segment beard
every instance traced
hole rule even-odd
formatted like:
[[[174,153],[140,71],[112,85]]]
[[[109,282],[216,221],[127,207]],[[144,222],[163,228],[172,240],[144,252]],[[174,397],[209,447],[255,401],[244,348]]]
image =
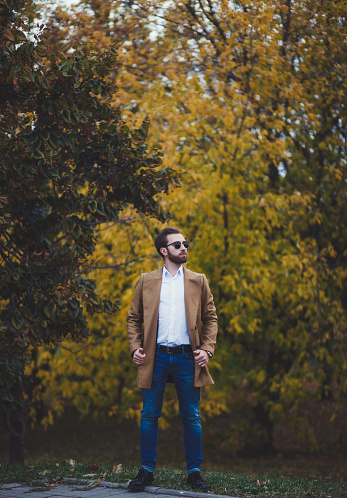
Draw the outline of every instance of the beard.
[[[171,249],[167,248],[168,254],[168,259],[172,262],[176,264],[182,264],[186,262],[187,260],[187,255],[186,253],[179,255],[175,255],[171,254],[170,250]]]

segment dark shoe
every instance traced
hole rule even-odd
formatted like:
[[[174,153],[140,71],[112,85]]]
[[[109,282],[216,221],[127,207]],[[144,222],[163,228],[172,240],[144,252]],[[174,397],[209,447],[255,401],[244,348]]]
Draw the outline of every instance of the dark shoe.
[[[204,492],[206,492],[209,490],[203,480],[201,473],[198,471],[194,471],[188,475],[187,484],[191,487],[195,489],[198,489]]]
[[[141,467],[136,477],[130,482],[128,486],[128,490],[135,491],[140,491],[144,490],[145,487],[151,485],[153,481],[153,472],[150,472],[146,470]]]

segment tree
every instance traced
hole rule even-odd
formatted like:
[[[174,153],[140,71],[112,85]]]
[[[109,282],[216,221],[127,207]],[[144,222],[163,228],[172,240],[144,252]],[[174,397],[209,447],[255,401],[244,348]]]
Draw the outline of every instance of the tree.
[[[165,199],[165,206],[173,212],[175,222],[193,242],[190,264],[194,269],[204,271],[210,280],[220,320],[220,333],[216,355],[211,365],[217,380],[216,388],[207,395],[213,403],[202,403],[204,412],[211,415],[221,410],[241,413],[244,425],[231,428],[227,443],[238,449],[252,440],[271,450],[275,424],[288,420],[315,442],[303,404],[306,399],[327,400],[333,416],[345,400],[346,304],[346,203],[345,192],[346,160],[344,50],[345,29],[342,22],[343,2],[282,1],[248,2],[179,1],[165,4],[149,0],[133,2],[84,0],[81,4],[87,6],[83,15],[56,13],[52,21],[56,44],[58,37],[54,25],[61,19],[72,36],[58,40],[60,48],[66,50],[83,34],[101,51],[109,43],[115,42],[120,55],[116,73],[123,91],[114,96],[114,102],[125,103],[129,119],[139,119],[147,109],[155,125],[149,141],[165,143],[165,163],[184,173],[181,189]],[[141,241],[130,237],[134,250],[133,259],[148,254]],[[139,269],[140,264],[127,272],[126,291]],[[156,225],[148,222],[148,235],[154,237]],[[118,275],[113,279],[108,284],[117,285]],[[133,230],[136,234],[141,228],[135,223]],[[53,378],[47,373],[46,386]]]
[[[116,51],[112,47],[99,57],[88,45],[76,45],[68,56],[48,50],[41,27],[38,33],[31,32],[20,11],[24,4],[21,0],[8,0],[0,6],[1,25],[0,60],[1,67],[0,179],[1,204],[0,233],[0,294],[1,298],[0,357],[0,406],[7,412],[11,428],[10,462],[23,461],[21,442],[24,433],[23,398],[24,367],[41,344],[59,345],[65,337],[78,342],[89,336],[86,313],[113,313],[119,309],[118,303],[99,297],[95,281],[82,275],[94,251],[97,238],[95,230],[100,224],[118,220],[123,210],[131,205],[140,212],[164,221],[165,215],[156,198],[158,193],[167,191],[176,182],[173,170],[161,167],[161,152],[149,151],[145,142],[150,122],[146,118],[139,127],[131,131],[122,118],[121,109],[110,106],[110,97],[117,88],[106,79],[116,64]]]

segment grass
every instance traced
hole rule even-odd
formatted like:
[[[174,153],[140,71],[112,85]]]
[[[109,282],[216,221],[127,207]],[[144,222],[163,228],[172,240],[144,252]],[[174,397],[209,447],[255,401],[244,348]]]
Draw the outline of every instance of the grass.
[[[347,498],[347,483],[338,483],[325,480],[297,478],[290,478],[278,477],[270,478],[264,475],[254,476],[249,476],[224,472],[211,471],[204,473],[204,477],[209,487],[209,491],[216,494],[243,497],[258,496],[256,497],[301,498]],[[128,483],[137,472],[137,467],[119,465],[100,465],[81,463],[71,460],[58,463],[42,463],[19,466],[0,464],[0,492],[2,483],[20,482],[31,486],[38,490],[43,490],[60,483],[67,479],[77,483],[93,486],[97,486],[99,480],[118,483]],[[155,480],[154,485],[165,488],[174,489],[189,489],[185,484],[186,472],[180,469],[164,468],[155,472]]]
[[[215,419],[203,422],[203,470],[242,474],[255,477],[262,475],[272,477],[306,478],[322,480],[327,479],[338,482],[347,477],[347,431],[339,443],[333,441],[321,446],[318,452],[312,453],[303,445],[296,444],[295,435],[286,428],[276,431],[275,438],[275,452],[269,455],[247,456],[233,455],[224,438],[229,426],[229,419]],[[75,411],[68,412],[45,431],[42,426],[28,427],[24,440],[25,462],[29,464],[50,461],[58,462],[73,459],[79,462],[88,462],[96,464],[122,464],[128,466],[138,464],[140,455],[139,438],[139,428],[135,421],[131,420],[119,422],[113,419],[95,422],[91,417],[79,418]],[[182,423],[179,417],[167,428],[160,429],[157,457],[158,467],[185,469]],[[8,461],[9,434],[0,429],[0,464]],[[316,430],[327,441],[326,428],[329,424],[324,424]]]
[[[328,431],[329,425],[323,421],[316,431],[322,437],[320,452],[310,453],[309,448],[296,442],[296,435],[285,427],[279,427],[275,434],[275,450],[272,454],[256,456],[234,456],[225,442],[225,437],[230,421],[227,417],[203,422],[203,474],[211,492],[222,495],[291,498],[347,498],[347,431],[341,440],[331,439]],[[21,468],[7,465],[9,434],[0,430],[0,495],[1,483],[20,482],[27,483],[33,487],[46,489],[68,478],[96,482],[100,479],[113,482],[126,483],[136,474],[139,460],[139,428],[133,420],[120,422],[112,419],[97,422],[90,417],[81,419],[74,411],[69,411],[46,431],[40,426],[28,427],[24,442],[26,465]],[[168,428],[160,428],[158,451],[158,469],[155,473],[155,486],[176,489],[185,489],[186,474],[181,420],[178,416]],[[345,424],[345,416],[339,423]]]

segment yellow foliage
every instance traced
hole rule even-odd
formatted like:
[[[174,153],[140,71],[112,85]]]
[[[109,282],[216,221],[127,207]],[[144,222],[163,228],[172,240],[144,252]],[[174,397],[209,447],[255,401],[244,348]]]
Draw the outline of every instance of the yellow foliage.
[[[335,382],[335,389],[346,393],[347,385],[339,372],[347,359],[341,357],[347,318],[341,300],[346,278],[344,267],[346,231],[345,187],[346,163],[343,158],[341,104],[347,81],[341,77],[343,62],[341,41],[343,28],[337,22],[344,2],[327,2],[317,10],[313,20],[310,1],[291,3],[290,11],[284,2],[253,2],[251,9],[239,9],[231,2],[199,2],[207,12],[194,3],[195,17],[183,1],[163,3],[155,0],[138,0],[143,10],[127,9],[122,1],[104,0],[100,5],[81,12],[71,9],[70,15],[59,10],[57,19],[52,18],[51,44],[58,38],[69,47],[79,39],[87,40],[100,52],[114,42],[120,57],[114,74],[120,90],[111,98],[115,106],[121,105],[128,123],[139,122],[148,113],[152,124],[149,139],[152,148],[161,143],[165,154],[164,165],[174,167],[181,175],[181,187],[160,200],[173,216],[170,225],[177,225],[191,242],[188,267],[208,275],[219,316],[220,330],[216,354],[210,364],[216,383],[213,389],[205,389],[201,404],[203,416],[212,416],[235,409],[241,399],[252,408],[259,402],[273,422],[300,412],[300,401],[310,394],[307,378],[318,381],[316,396],[324,396],[324,383]],[[97,416],[139,417],[140,394],[135,387],[135,371],[128,353],[126,334],[126,317],[135,283],[140,273],[157,268],[162,263],[154,248],[154,238],[161,225],[126,209],[121,220],[116,220],[112,227],[98,227],[99,245],[90,267],[106,267],[92,272],[100,293],[122,301],[121,310],[116,316],[98,315],[89,319],[92,336],[85,345],[75,346],[68,340],[55,350],[41,350],[38,361],[39,366],[49,365],[49,369],[38,371],[42,388],[34,393],[56,412],[67,402],[72,403],[83,413],[92,412]],[[61,32],[56,29],[59,16],[65,21]]]

